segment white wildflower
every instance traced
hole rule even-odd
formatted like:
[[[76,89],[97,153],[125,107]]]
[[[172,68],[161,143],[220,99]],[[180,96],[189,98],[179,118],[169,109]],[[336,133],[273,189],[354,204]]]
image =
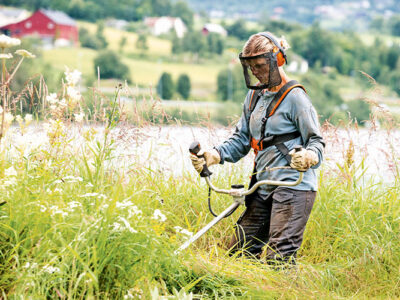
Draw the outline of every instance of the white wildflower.
[[[137,231],[131,227],[129,223],[125,218],[121,217],[118,218],[124,223],[124,224],[126,228],[126,230],[127,228],[129,232],[133,233],[137,233]]]
[[[9,36],[3,34],[1,35],[0,36],[0,48],[4,49],[7,48],[19,45],[22,42],[18,39],[9,37]]]
[[[5,112],[5,121],[7,124],[11,124],[14,119],[14,116],[11,114],[7,112],[6,114]]]
[[[99,193],[87,193],[83,195],[78,196],[81,197],[95,197],[99,195]]]
[[[15,178],[16,177],[13,177],[8,180],[6,180],[3,182],[3,186],[6,187],[11,186],[16,184],[17,182]]]
[[[53,205],[49,208],[51,212],[52,215],[60,214],[63,218],[64,217],[68,216],[68,212],[63,211],[63,210],[58,207]]]
[[[61,270],[57,267],[52,266],[48,265],[46,265],[43,267],[43,271],[50,274],[55,273],[61,272],[59,271]]]
[[[28,125],[32,122],[33,118],[34,117],[30,114],[26,114],[24,120],[25,118],[25,124]]]
[[[32,264],[29,262],[27,262],[23,267],[23,268],[28,269],[34,269],[38,267],[38,264],[36,263],[32,263]]]
[[[20,125],[23,121],[23,120],[21,116],[19,115],[18,114],[15,118],[15,119]]]
[[[80,123],[82,122],[85,115],[83,112],[78,113],[80,114],[74,114],[75,120],[76,122]]]
[[[183,228],[179,226],[175,226],[174,228],[177,232],[185,235],[189,237],[188,238],[192,237],[193,235],[194,234],[186,229],[183,229]]]
[[[66,67],[66,73],[65,71],[66,79],[67,83],[70,85],[76,85],[79,81],[81,79],[81,75],[82,73],[78,70],[69,71],[68,67],[67,69]]]
[[[68,206],[67,210],[71,212],[75,210],[77,208],[81,208],[82,206],[83,205],[79,202],[77,201],[73,201],[69,203]]]
[[[122,225],[120,223],[116,222],[114,222],[111,226],[113,227],[113,231],[120,231],[122,227]]]
[[[15,52],[18,55],[28,58],[35,58],[36,56],[28,51],[24,49],[20,49]]]
[[[166,221],[167,218],[166,217],[159,209],[156,209],[154,212],[152,219],[158,220],[162,222]]]
[[[93,187],[94,185],[92,183],[88,182],[86,185],[86,187]]]
[[[69,97],[71,101],[71,102],[75,103],[79,102],[81,98],[81,94],[80,93],[75,87],[71,86],[70,86],[68,87],[67,88],[67,94]]]
[[[56,180],[52,183],[57,184],[61,183],[64,181],[57,179],[59,180]]]
[[[0,53],[0,59],[9,59],[13,57],[14,56],[10,53]]]
[[[40,211],[42,212],[46,212],[47,211],[47,207],[43,206],[45,205],[40,205]]]
[[[71,182],[69,183],[78,182],[82,182],[83,180],[83,178],[82,178],[78,176],[79,177],[70,176],[66,176],[62,178],[64,181],[65,182]]]
[[[61,107],[66,107],[67,105],[66,99],[64,98],[62,99],[60,99],[62,100],[58,102],[58,105]]]
[[[17,176],[17,172],[14,168],[13,166],[9,167],[11,168],[5,169],[4,173],[5,177],[11,177],[15,176],[13,177]]]
[[[50,94],[46,97],[46,101],[53,105],[59,102],[58,97],[57,99],[57,95],[56,93],[52,93]]]

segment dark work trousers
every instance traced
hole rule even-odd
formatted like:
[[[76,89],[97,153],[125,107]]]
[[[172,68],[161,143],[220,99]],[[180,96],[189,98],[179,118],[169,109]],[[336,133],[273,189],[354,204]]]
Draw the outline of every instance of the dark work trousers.
[[[256,192],[246,198],[246,209],[237,222],[234,235],[229,246],[231,254],[242,250],[244,254],[260,258],[264,245],[266,248],[266,260],[272,263],[280,261],[286,262],[295,263],[296,253],[300,247],[303,239],[303,234],[316,197],[316,191],[305,191],[295,190],[284,187],[279,187],[265,199]]]

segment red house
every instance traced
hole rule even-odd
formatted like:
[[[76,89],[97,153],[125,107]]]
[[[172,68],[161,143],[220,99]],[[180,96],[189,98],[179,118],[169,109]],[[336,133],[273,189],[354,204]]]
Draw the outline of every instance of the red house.
[[[29,35],[37,35],[42,39],[50,42],[61,39],[69,41],[76,45],[79,39],[77,26],[75,20],[74,20],[63,12],[41,9],[39,9],[26,19],[16,23],[6,25],[0,28],[0,30],[13,37],[23,37]]]

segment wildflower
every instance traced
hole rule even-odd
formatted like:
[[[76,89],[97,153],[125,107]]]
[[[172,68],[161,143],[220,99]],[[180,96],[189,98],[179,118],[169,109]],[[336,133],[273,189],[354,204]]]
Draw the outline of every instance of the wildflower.
[[[14,116],[13,115],[9,113],[5,113],[5,121],[8,125],[11,124],[14,119]]]
[[[165,215],[161,213],[162,212],[158,209],[157,208],[154,212],[152,219],[159,220],[162,222],[166,221],[166,219],[167,219]]]
[[[9,167],[11,168],[5,169],[4,173],[5,177],[11,177],[15,176],[13,177],[17,176],[17,173],[13,166]]]
[[[30,124],[31,123],[33,118],[31,114],[26,114],[24,120],[25,118],[25,122],[26,126]]]
[[[10,53],[1,53],[0,55],[0,59],[9,59],[13,57],[14,56]]]
[[[78,70],[76,70],[76,69],[71,72],[68,68],[66,68],[66,72],[64,73],[66,76],[66,80],[68,84],[69,85],[73,86],[77,84],[79,82],[82,73]]]
[[[19,115],[18,114],[15,118],[18,123],[21,124],[23,121],[22,117]]]
[[[9,36],[3,34],[1,35],[0,36],[0,48],[4,49],[7,48],[19,45],[22,42],[18,39],[9,37]]]
[[[57,267],[52,266],[48,265],[46,265],[43,267],[43,271],[50,274],[55,273],[61,272],[59,271],[61,270]]]
[[[64,177],[63,178],[64,182],[79,182],[77,181],[82,182],[83,180],[83,178],[78,176],[77,177],[71,176],[66,176]]]
[[[81,208],[82,206],[83,205],[79,202],[77,201],[73,201],[69,203],[68,206],[67,210],[71,212],[75,210],[75,208]]]
[[[36,56],[28,51],[24,49],[20,49],[18,50],[14,53],[23,57],[30,58],[35,58]]]
[[[58,102],[59,100],[57,99],[57,95],[56,93],[53,93],[49,94],[46,98],[46,102],[47,100],[50,104],[54,104]]]
[[[73,106],[81,100],[81,95],[79,91],[74,87],[73,86],[69,86],[68,88],[67,86],[67,94],[69,98],[71,105]]]
[[[119,217],[119,218],[124,224],[126,228],[127,229],[132,233],[137,233],[137,231],[131,227],[128,221],[124,218],[123,217]]]
[[[83,112],[78,113],[80,114],[74,114],[75,120],[76,122],[80,123],[82,122],[85,115]]]
[[[174,229],[177,231],[175,232],[181,233],[188,236],[188,238],[192,237],[193,235],[194,234],[186,229],[183,229],[183,228],[179,226],[175,226]]]
[[[81,197],[94,197],[100,195],[97,193],[87,193],[83,195],[78,196]]]
[[[33,269],[37,268],[38,264],[36,263],[29,264],[31,263],[29,262],[27,262],[23,267],[23,268],[28,269]]]

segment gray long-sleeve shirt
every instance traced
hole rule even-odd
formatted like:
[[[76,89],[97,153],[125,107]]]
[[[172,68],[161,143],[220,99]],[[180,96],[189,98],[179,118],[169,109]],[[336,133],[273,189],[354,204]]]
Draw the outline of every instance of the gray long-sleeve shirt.
[[[319,163],[306,171],[302,182],[293,188],[297,190],[317,190],[317,179],[315,170],[321,163],[323,159],[323,150],[325,145],[320,132],[318,118],[315,110],[307,94],[300,88],[294,88],[287,95],[273,115],[268,119],[265,130],[265,137],[290,133],[298,130],[302,136],[284,143],[289,150],[293,149],[297,145],[303,145],[306,149],[314,151],[319,156]],[[251,148],[250,143],[252,137],[258,140],[261,138],[261,119],[265,116],[267,107],[276,93],[266,91],[264,95],[259,99],[251,115],[248,107],[251,99],[252,91],[249,91],[246,97],[243,108],[243,112],[234,132],[230,138],[215,148],[219,151],[221,158],[221,165],[225,162],[236,162],[246,155],[247,155]],[[274,146],[270,146],[258,152],[255,158],[257,177],[257,181],[264,180],[295,181],[299,176],[297,171],[292,169],[281,169],[269,172],[262,171],[267,167],[270,168],[280,166],[287,166],[288,162],[280,151]],[[262,195],[268,196],[277,186],[262,185],[258,191]]]

